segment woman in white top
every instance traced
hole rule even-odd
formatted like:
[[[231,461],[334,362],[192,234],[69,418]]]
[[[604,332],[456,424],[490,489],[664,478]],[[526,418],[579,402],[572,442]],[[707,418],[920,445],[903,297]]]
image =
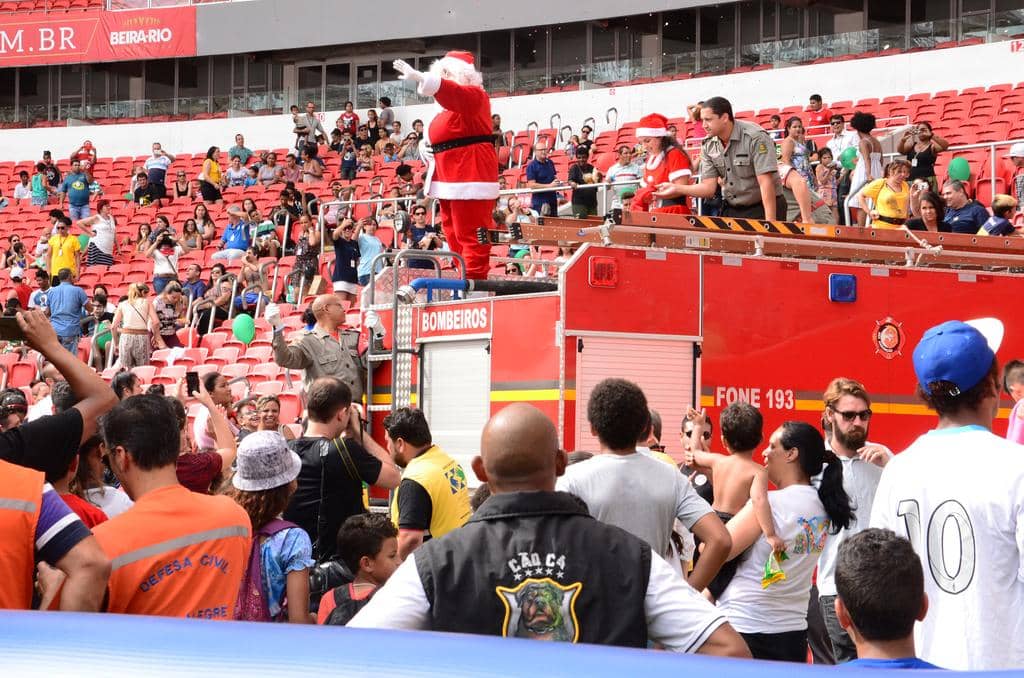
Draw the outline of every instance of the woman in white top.
[[[813,573],[828,535],[847,527],[853,518],[850,501],[842,485],[842,466],[831,452],[826,450],[822,436],[814,427],[804,422],[788,421],[776,430],[764,455],[768,478],[778,489],[767,494],[777,537],[783,541],[785,558],[779,563],[760,527],[751,501],[726,525],[734,543],[729,558],[743,557],[732,579],[717,601],[733,626],[745,639],[754,658],[805,662],[807,649],[807,612]],[[780,566],[786,577],[773,581],[766,576],[770,556],[773,566]],[[809,480],[821,472],[820,488],[815,489]]]
[[[101,199],[96,203],[97,213],[78,222],[78,227],[90,237],[86,254],[87,266],[103,266],[110,267],[115,263],[114,257],[119,254],[117,247],[115,221],[112,215],[109,200]]]
[[[112,339],[118,353],[118,359],[114,366],[125,369],[149,364],[151,355],[151,332],[160,349],[165,347],[159,333],[159,320],[153,306],[147,298],[148,288],[144,283],[133,283],[129,286],[127,299],[119,304],[111,325]]]
[[[847,201],[848,206],[858,210],[857,218],[858,226],[862,227],[866,226],[867,211],[859,193],[860,189],[875,179],[884,178],[882,164],[882,148],[880,142],[870,134],[876,126],[875,116],[869,113],[857,112],[851,118],[850,125],[858,134],[859,140],[856,166],[851,177],[851,187],[849,197]]]

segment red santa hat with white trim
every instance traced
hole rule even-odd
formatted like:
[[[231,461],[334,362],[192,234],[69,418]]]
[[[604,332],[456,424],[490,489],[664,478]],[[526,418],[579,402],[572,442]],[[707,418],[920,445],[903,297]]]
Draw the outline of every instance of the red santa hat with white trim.
[[[638,128],[634,131],[637,137],[662,137],[671,135],[668,129],[668,119],[663,115],[656,113],[651,113],[641,118]]]
[[[449,77],[461,84],[482,87],[482,75],[476,70],[474,57],[472,53],[466,51],[454,50],[447,52],[444,56],[437,60],[431,65],[430,72],[440,77]]]

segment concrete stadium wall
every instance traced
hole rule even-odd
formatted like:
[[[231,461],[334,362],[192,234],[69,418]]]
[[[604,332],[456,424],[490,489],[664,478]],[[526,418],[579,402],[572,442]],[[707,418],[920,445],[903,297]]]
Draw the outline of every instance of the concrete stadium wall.
[[[335,0],[261,0],[257,2],[202,4],[197,6],[197,48],[200,55],[245,53],[252,51],[252,31],[231,29],[235,27],[273,26],[273,30],[261,31],[259,37],[260,50],[293,49],[298,46],[312,47],[433,36],[448,36],[475,32],[571,22],[620,16],[625,12],[636,14],[713,4],[715,0],[635,0],[626,7],[615,0],[590,0],[584,3],[573,2],[553,3],[542,0],[524,0],[502,3],[491,0],[448,0],[444,2],[424,3],[420,0],[391,0],[385,4],[370,2],[339,2]]]
[[[717,94],[729,98],[737,111],[806,103],[809,93],[819,92],[826,101],[853,100],[1024,81],[1024,49],[1015,42],[1001,42],[960,48],[643,85],[494,99],[491,108],[502,116],[504,129],[523,129],[533,120],[548,128],[551,115],[559,112],[562,124],[578,129],[586,117],[594,117],[598,132],[608,128],[604,113],[611,107],[617,108],[619,123],[638,119],[653,110],[671,116],[682,115],[686,105]],[[282,115],[166,123],[87,126],[0,131],[0,156],[6,160],[38,159],[45,148],[59,157],[66,156],[86,139],[90,139],[104,156],[148,154],[152,141],[161,141],[168,151],[200,153],[213,144],[225,149],[233,145],[234,133],[242,132],[250,149],[291,146],[290,116]],[[431,104],[395,109],[406,130],[416,117],[428,121],[437,109]],[[324,116],[326,129],[337,119],[338,111],[329,111]]]

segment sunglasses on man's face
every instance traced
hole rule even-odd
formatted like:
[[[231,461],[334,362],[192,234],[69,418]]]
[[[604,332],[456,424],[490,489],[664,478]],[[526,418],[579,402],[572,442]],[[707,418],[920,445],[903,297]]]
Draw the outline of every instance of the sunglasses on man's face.
[[[861,411],[842,411],[833,409],[834,413],[842,417],[845,422],[852,422],[856,419],[866,422],[869,421],[873,413],[871,409],[869,408]]]

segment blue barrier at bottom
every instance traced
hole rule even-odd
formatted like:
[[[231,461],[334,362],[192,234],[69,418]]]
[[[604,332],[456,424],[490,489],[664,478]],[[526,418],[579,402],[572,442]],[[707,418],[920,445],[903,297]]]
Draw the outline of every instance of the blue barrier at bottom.
[[[896,671],[847,669],[727,659],[662,652],[440,633],[383,631],[294,625],[204,621],[118,615],[27,612],[0,612],[0,673],[6,678],[26,676],[74,676],[78,677],[215,675],[221,678],[232,676],[311,676],[330,675],[387,678],[442,676],[454,678],[513,676],[540,678],[571,676],[629,678],[638,677],[687,676],[709,678],[823,678],[826,672],[842,671],[842,678],[858,674],[863,678],[894,678]],[[1023,678],[1024,672],[1003,671],[983,674],[987,677]]]

